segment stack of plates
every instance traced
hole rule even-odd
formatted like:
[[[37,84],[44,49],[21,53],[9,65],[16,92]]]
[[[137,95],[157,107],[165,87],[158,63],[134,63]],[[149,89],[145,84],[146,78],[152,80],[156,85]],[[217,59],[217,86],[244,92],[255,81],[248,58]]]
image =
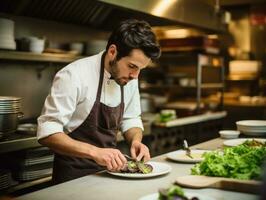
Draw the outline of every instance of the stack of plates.
[[[22,154],[21,154],[17,160],[16,167],[17,171],[14,171],[14,178],[18,181],[28,181],[45,177],[49,176],[52,174],[52,170],[54,157],[53,153],[47,148],[45,147],[41,147],[39,148],[31,149],[26,151]]]
[[[0,96],[0,114],[18,113],[20,112],[21,104],[21,98],[17,97],[5,96]]]
[[[0,170],[0,190],[2,190],[11,186],[12,181],[10,180],[12,180],[11,176],[11,172],[7,170],[1,169]]]
[[[14,37],[14,21],[4,18],[0,18],[0,49],[5,49],[14,50],[16,49],[16,45]]]
[[[255,136],[266,136],[266,120],[241,120],[243,121],[238,121],[236,122],[237,128],[239,131],[246,135]]]
[[[47,177],[52,175],[52,168],[53,164],[51,163],[46,163],[48,164],[43,164],[33,165],[24,169],[22,169],[14,173],[14,178],[19,181],[28,181],[37,179]]]

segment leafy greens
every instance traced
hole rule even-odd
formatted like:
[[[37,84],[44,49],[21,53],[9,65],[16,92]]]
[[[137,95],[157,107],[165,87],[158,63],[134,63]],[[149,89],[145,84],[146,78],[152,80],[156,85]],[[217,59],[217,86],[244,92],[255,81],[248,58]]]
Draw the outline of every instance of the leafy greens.
[[[204,160],[200,163],[196,164],[191,170],[191,175],[201,175],[221,177],[233,178],[245,180],[256,179],[260,179],[262,171],[262,165],[266,155],[266,148],[265,144],[257,146],[250,145],[249,141],[235,147],[231,147],[225,148],[223,152],[219,151],[209,152],[204,154]]]

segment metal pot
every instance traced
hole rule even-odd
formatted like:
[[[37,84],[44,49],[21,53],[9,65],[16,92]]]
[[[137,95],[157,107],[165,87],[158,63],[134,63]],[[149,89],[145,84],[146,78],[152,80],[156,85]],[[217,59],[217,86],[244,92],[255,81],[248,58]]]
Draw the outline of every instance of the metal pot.
[[[2,114],[1,112],[0,117],[0,132],[5,133],[11,133],[16,131],[17,129],[18,124],[19,120],[19,119],[23,117],[23,113],[19,112],[20,113],[8,113]]]
[[[140,105],[141,103],[141,111],[144,112],[153,112],[155,111],[155,107],[154,100],[152,96],[153,95],[145,94],[141,94]]]

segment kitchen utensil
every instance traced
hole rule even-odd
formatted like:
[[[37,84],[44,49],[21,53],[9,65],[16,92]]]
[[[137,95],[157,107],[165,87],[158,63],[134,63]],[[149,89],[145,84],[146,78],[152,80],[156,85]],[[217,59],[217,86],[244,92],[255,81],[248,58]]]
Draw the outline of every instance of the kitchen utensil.
[[[237,128],[240,132],[246,135],[253,136],[266,136],[266,120],[241,120],[236,122]]]
[[[154,100],[152,96],[152,95],[144,93],[141,94],[140,102],[141,106],[141,110],[143,113],[147,112],[151,112],[151,113],[155,111],[155,107]]]
[[[16,50],[16,45],[14,37],[14,30],[15,24],[13,20],[8,19],[4,18],[0,18],[0,49]]]
[[[19,119],[23,117],[23,113],[19,112],[20,113],[12,113],[0,114],[0,132],[7,133],[11,133],[16,131],[17,129],[17,127]]]
[[[190,147],[189,149],[188,144],[186,140],[184,140],[183,145],[185,152],[186,150],[186,155],[192,159],[194,158],[192,157]]]
[[[221,137],[221,138],[226,139],[234,139],[239,137],[240,131],[234,130],[223,130],[219,131],[219,133]]]
[[[80,42],[72,42],[74,43],[70,43],[69,46],[69,50],[76,53],[78,55],[79,55],[83,54],[84,50],[84,43]]]
[[[135,159],[130,156],[126,154],[123,154],[126,158],[128,161],[135,161]]]
[[[250,180],[241,180],[229,178],[215,177],[200,176],[192,175],[188,175],[186,176],[182,176],[177,178],[176,180],[176,184],[186,187],[195,188],[197,189],[202,188],[214,188],[242,192],[258,194],[260,187],[261,183],[260,181]]]
[[[46,40],[42,39],[35,37],[30,37],[26,38],[29,40],[29,51],[31,52],[38,53],[42,53],[44,49],[45,43],[45,41]]]
[[[5,133],[9,133],[14,132],[16,131],[19,119],[19,118],[23,117],[23,113],[20,112],[21,104],[21,99],[20,97],[4,96],[0,96],[0,132]]]

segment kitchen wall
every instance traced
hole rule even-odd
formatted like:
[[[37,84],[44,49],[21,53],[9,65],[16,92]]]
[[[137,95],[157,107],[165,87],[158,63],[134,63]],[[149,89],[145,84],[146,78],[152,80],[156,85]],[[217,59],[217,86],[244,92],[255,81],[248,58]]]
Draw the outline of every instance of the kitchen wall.
[[[54,76],[57,71],[67,64],[63,64],[44,62],[18,61],[14,60],[10,61],[4,60],[0,60],[0,96],[18,96],[22,97],[22,112],[25,114],[24,119],[35,118],[39,116],[45,99],[49,91]],[[15,21],[15,37],[19,38],[27,36],[32,36],[45,37],[48,42],[56,43],[85,42],[85,43],[91,40],[108,38],[108,32],[99,31],[89,28],[91,27],[80,26],[49,21],[39,20],[22,17],[17,17],[7,16]]]

